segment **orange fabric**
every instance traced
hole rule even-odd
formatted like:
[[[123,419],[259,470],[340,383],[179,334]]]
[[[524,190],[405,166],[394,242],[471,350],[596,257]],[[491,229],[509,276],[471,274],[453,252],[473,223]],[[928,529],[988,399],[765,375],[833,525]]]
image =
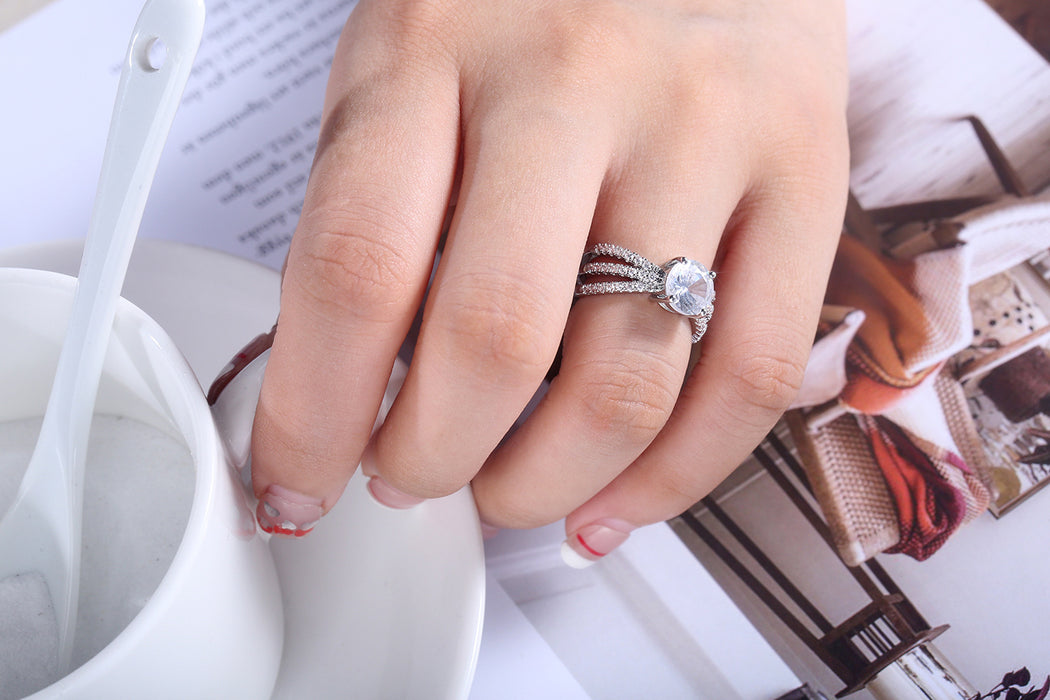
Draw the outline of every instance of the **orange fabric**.
[[[915,274],[915,262],[888,259],[876,253],[849,235],[842,235],[840,241],[824,303],[862,309],[866,316],[847,353],[847,384],[840,397],[845,404],[857,411],[870,414],[881,413],[908,395],[908,391],[937,374],[938,366],[916,373],[906,369],[903,358],[916,353],[928,339],[923,302],[915,296],[904,282]]]
[[[860,444],[843,444],[841,450],[828,449],[826,454],[847,454],[851,446],[867,452],[860,459],[882,474],[889,498],[879,515],[889,524],[894,516],[889,507],[895,511],[899,536],[896,544],[881,551],[904,553],[920,561],[934,554],[961,524],[987,508],[986,489],[962,458],[952,452],[958,447],[935,444],[919,433],[913,433],[884,416],[892,408],[895,416],[907,414],[907,401],[928,383],[936,381],[945,360],[972,339],[965,292],[965,263],[955,250],[933,251],[911,260],[896,260],[883,256],[847,234],[840,241],[824,303],[863,311],[864,318],[845,351],[845,384],[838,398],[853,413],[860,430]],[[818,337],[833,330],[827,323],[820,325]],[[915,416],[914,426],[923,424],[922,416]],[[838,482],[836,488],[851,488],[848,483]]]
[[[859,415],[859,421],[868,439],[874,457],[885,478],[897,511],[900,539],[896,545],[886,550],[887,553],[902,552],[922,562],[938,550],[964,521],[967,514],[967,497],[940,473],[944,469],[958,469],[968,472],[960,457],[941,449],[938,454],[927,454],[911,438],[906,431],[885,418]]]

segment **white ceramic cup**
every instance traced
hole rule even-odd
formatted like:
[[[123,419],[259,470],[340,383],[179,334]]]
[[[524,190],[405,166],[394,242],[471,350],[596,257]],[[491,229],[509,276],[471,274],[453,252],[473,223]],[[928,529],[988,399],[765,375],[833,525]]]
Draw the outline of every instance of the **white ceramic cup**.
[[[194,460],[195,485],[187,523],[171,565],[148,602],[120,634],[91,659],[60,680],[31,696],[34,700],[104,698],[236,698],[240,700],[270,698],[280,663],[284,634],[280,589],[270,549],[257,533],[254,517],[228,458],[197,379],[167,334],[142,311],[123,299],[119,304],[95,412],[130,417],[184,440]],[[43,415],[73,295],[75,279],[58,273],[0,267],[0,423]]]

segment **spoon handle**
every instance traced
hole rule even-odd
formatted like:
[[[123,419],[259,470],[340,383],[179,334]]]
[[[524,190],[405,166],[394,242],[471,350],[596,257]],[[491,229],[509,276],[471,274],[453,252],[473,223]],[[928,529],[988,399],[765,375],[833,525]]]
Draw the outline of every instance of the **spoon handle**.
[[[66,487],[67,513],[55,521],[69,524],[59,545],[68,558],[63,592],[52,594],[59,630],[59,665],[63,672],[70,668],[78,598],[84,462],[97,392],[121,289],[152,181],[201,39],[204,22],[204,0],[147,0],[134,28],[120,78],[95,201],[69,320],[36,449],[27,474],[41,475],[48,467],[33,469],[37,459],[55,464],[63,473],[51,482],[57,488]],[[52,445],[50,456],[39,446]]]
[[[202,35],[205,13],[203,0],[147,0],[133,31],[121,74],[97,190],[69,322],[46,415],[56,417],[58,434],[74,438],[73,453],[84,449],[107,345],[98,339],[108,339],[118,299],[156,168],[185,86]],[[74,397],[63,407],[50,405],[57,396]]]

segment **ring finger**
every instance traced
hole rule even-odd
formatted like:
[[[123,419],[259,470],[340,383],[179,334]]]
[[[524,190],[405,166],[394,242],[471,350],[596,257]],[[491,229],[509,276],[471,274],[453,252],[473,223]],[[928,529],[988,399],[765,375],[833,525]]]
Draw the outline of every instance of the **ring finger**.
[[[690,360],[692,324],[685,318],[663,310],[644,293],[580,297],[573,309],[565,333],[561,368],[547,395],[523,426],[491,457],[472,485],[485,522],[501,527],[532,527],[556,520],[586,501],[632,463],[661,431],[675,404]],[[741,194],[742,175],[683,165],[676,189],[659,188],[649,183],[664,182],[647,168],[660,168],[665,176],[669,164],[690,162],[680,157],[655,158],[651,154],[604,191],[593,223],[590,243],[612,243],[630,249],[659,265],[679,255],[711,265],[723,229]]]

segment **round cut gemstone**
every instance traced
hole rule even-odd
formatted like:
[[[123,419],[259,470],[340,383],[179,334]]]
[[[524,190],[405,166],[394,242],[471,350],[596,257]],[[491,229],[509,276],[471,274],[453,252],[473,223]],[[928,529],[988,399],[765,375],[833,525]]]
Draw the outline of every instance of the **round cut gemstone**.
[[[684,259],[673,262],[667,271],[665,283],[666,304],[674,311],[685,316],[696,316],[711,302],[714,292],[713,282],[706,267],[695,261]]]

